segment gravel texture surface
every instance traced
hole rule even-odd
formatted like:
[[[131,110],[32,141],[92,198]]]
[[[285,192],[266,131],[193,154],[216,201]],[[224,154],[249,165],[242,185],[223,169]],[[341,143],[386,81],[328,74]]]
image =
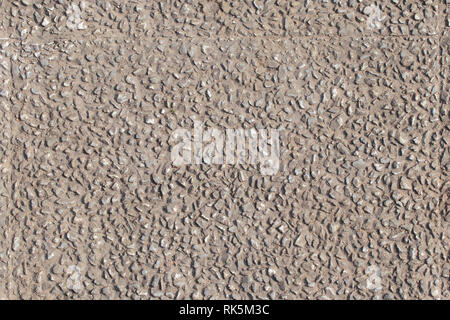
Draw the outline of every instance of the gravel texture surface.
[[[7,299],[450,299],[449,112],[450,0],[305,0],[193,1],[97,0],[2,0],[0,8],[0,298]],[[273,175],[263,175],[258,164],[190,164],[176,167],[171,160],[172,134],[177,128],[193,129],[194,121],[203,121],[205,128],[280,128],[279,170]]]

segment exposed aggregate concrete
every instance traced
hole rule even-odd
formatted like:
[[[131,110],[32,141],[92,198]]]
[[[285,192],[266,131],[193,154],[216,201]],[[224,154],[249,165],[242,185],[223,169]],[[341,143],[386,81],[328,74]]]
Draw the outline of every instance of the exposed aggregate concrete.
[[[18,0],[1,2],[0,39],[0,299],[449,299],[450,248],[449,179],[449,64],[450,42],[449,1],[430,0],[348,1],[232,1]],[[280,170],[273,176],[263,176],[257,165],[191,165],[176,167],[170,162],[171,134],[178,127],[191,129],[196,119],[213,128],[280,128]]]

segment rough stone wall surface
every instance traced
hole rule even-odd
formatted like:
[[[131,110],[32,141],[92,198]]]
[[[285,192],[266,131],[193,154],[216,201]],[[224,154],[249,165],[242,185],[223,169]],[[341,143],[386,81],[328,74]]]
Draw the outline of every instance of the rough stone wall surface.
[[[0,8],[0,299],[450,299],[449,128],[450,2],[445,0],[253,1],[38,0],[2,0]],[[171,134],[178,128],[192,129],[196,120],[211,128],[280,128],[280,169],[273,175],[263,175],[256,164],[246,163],[237,165],[191,164],[176,167],[171,160]]]

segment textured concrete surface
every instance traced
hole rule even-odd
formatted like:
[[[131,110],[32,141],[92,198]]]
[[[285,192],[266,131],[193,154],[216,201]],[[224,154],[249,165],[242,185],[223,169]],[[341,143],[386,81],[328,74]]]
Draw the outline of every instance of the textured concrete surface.
[[[450,4],[444,0],[252,1],[38,0],[1,1],[0,7],[0,179],[0,299],[449,299],[449,168],[449,102]],[[176,166],[170,161],[171,133],[178,128],[192,128],[194,119],[214,128],[283,128],[280,134],[280,168],[274,176],[262,175],[256,164]]]

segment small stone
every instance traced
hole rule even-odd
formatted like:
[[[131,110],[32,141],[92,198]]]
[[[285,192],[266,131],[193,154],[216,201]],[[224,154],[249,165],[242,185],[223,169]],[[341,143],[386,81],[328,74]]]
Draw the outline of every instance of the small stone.
[[[55,137],[51,137],[47,138],[46,142],[47,146],[51,148],[56,145],[56,144],[58,141],[59,140]]]
[[[39,64],[43,67],[47,67],[49,63],[48,59],[44,58],[40,58],[42,59],[39,59]]]
[[[41,23],[41,26],[45,27],[46,26],[50,24],[50,20],[46,17],[44,17]]]
[[[12,249],[13,251],[17,251],[20,247],[21,244],[20,237],[16,236],[17,237],[14,237],[12,244]]]
[[[404,190],[410,190],[412,189],[411,184],[411,182],[405,177],[400,177],[400,188]]]

